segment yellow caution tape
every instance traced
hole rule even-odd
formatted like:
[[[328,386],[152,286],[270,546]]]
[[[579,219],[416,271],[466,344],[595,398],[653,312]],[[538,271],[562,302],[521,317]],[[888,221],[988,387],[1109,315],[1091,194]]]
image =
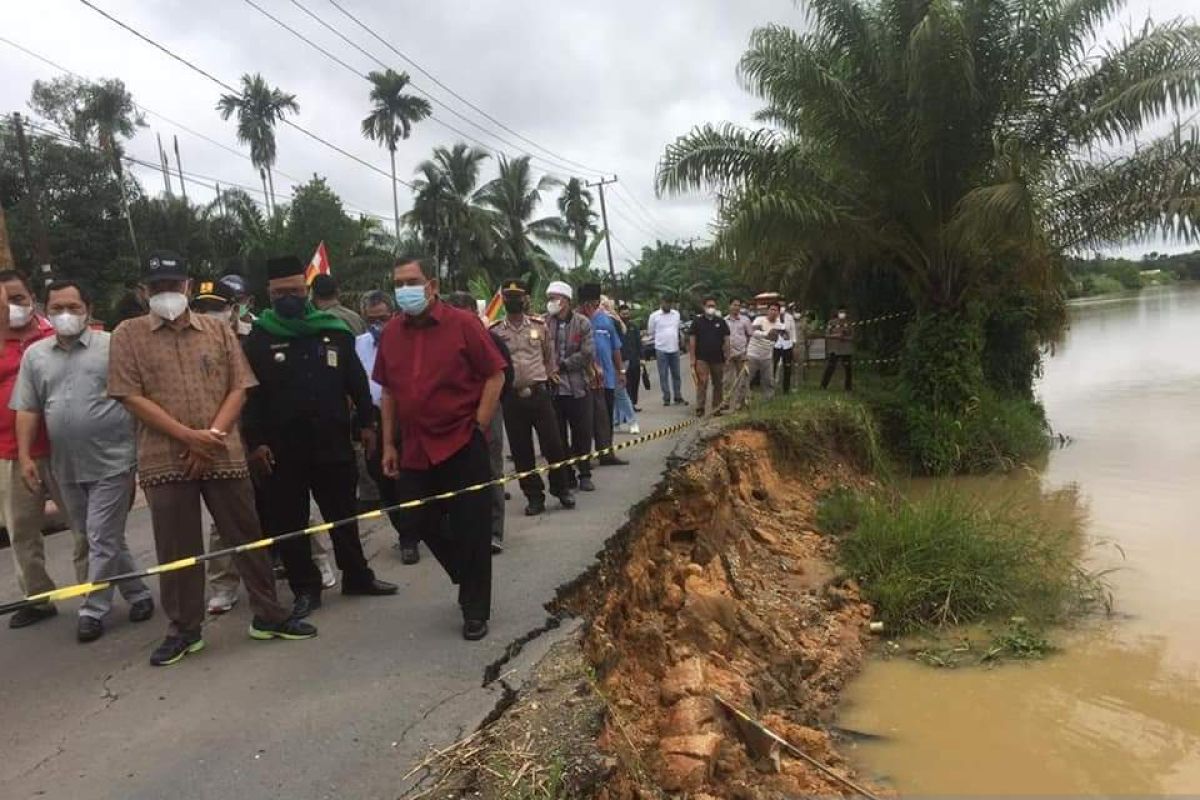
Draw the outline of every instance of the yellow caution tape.
[[[504,484],[613,453],[672,435],[696,423],[698,419],[694,418],[615,445],[551,464],[542,465],[523,472],[508,474],[492,480],[366,512],[345,519],[313,525],[306,528],[187,558],[112,577],[102,582],[76,584],[48,591],[6,604],[0,604],[0,615],[11,613],[23,608],[77,597],[127,581],[189,568],[214,559],[267,547],[279,542],[324,532],[355,522],[377,519],[390,512],[413,509]]]

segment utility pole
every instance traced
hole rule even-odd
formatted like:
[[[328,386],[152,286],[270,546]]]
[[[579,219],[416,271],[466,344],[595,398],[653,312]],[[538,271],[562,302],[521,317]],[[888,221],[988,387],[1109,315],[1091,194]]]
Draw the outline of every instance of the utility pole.
[[[0,207],[0,269],[13,269],[15,264],[10,247],[5,215],[2,204]]]
[[[607,257],[614,296],[617,292],[617,283],[611,245],[611,237],[607,217],[604,186],[618,182],[618,178],[615,174],[611,179],[601,178],[597,183],[584,183],[587,188],[598,187],[602,216],[602,220],[604,227]]]
[[[160,160],[160,167],[164,181],[165,190],[167,197],[172,197],[173,193],[170,178],[169,164],[161,139],[161,135],[156,132],[156,136]]]
[[[173,143],[178,169],[178,176],[181,189],[181,192],[185,207],[187,206],[186,186],[184,180],[177,136],[173,136]]]
[[[51,260],[49,244],[46,230],[41,213],[39,193],[33,179],[29,156],[28,145],[25,135],[22,119],[20,113],[14,113],[13,118],[19,156],[31,206],[34,235],[34,256],[40,265],[48,265]]]

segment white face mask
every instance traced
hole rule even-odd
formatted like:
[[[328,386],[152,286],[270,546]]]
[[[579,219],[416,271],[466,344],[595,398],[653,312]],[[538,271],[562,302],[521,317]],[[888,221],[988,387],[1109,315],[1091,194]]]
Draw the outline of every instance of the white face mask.
[[[87,317],[84,315],[80,315],[67,312],[52,315],[49,319],[57,334],[64,337],[74,337],[80,335],[86,327]]]
[[[838,312],[837,316],[839,320],[843,320],[847,317],[846,312],[842,311],[844,312]]]
[[[717,313],[717,307],[705,307],[705,314],[709,316],[715,316]]]
[[[173,321],[180,317],[188,308],[188,299],[185,294],[178,292],[161,292],[149,297],[149,307],[152,313],[167,321]]]
[[[560,300],[555,299],[547,301],[547,312],[551,315],[555,315],[559,314],[562,308],[562,304]]]
[[[229,323],[232,318],[232,309],[226,309],[224,310],[209,311],[204,312],[205,316],[211,317],[225,323]]]
[[[32,307],[13,304],[9,303],[9,326],[12,328],[22,328],[26,326],[32,318],[33,311]]]

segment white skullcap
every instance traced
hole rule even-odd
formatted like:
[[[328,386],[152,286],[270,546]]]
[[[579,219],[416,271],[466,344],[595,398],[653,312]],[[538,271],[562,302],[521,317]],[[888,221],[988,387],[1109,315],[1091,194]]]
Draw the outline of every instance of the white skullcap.
[[[573,299],[573,291],[570,285],[562,281],[553,281],[548,286],[546,292],[548,295],[553,294],[564,296],[568,299]]]

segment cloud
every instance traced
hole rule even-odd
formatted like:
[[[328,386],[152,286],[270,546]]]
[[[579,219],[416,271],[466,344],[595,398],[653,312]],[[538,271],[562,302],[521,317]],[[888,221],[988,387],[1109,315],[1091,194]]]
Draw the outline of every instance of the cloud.
[[[707,237],[714,204],[707,196],[657,199],[653,192],[654,167],[666,143],[700,122],[728,120],[749,125],[759,103],[738,85],[734,69],[753,28],[769,22],[803,25],[802,13],[786,0],[658,0],[616,0],[588,5],[525,0],[430,3],[387,0],[337,0],[373,30],[458,93],[552,155],[485,120],[340,14],[328,0],[299,1],[390,67],[410,72],[416,85],[436,96],[435,121],[422,122],[398,152],[398,176],[408,179],[435,146],[462,140],[447,125],[507,153],[530,149],[542,171],[595,178],[602,171],[619,175],[620,187],[609,193],[610,223],[619,240],[616,256],[623,261],[655,238]],[[321,55],[313,45],[329,49],[362,74],[380,65],[344,42],[285,0],[254,0],[309,38],[302,42],[244,2],[95,0],[96,4],[231,84],[246,72],[261,72],[270,82],[297,95],[301,108],[295,122],[384,170],[387,154],[359,135],[359,122],[367,112],[367,83]],[[6,7],[5,35],[87,77],[121,77],[139,103],[239,151],[231,122],[222,122],[213,107],[223,90],[113,25],[76,0],[45,0]],[[392,217],[389,180],[284,127],[278,132],[278,189],[323,174],[352,209]],[[250,163],[153,116],[128,148],[133,155],[156,162],[154,134],[179,135],[185,170],[220,178],[224,184],[260,185]],[[0,105],[9,111],[24,108],[33,79],[54,77],[56,71],[0,44],[0,60],[6,79],[0,87]],[[1151,9],[1159,19],[1189,12],[1189,0],[1138,0],[1121,17],[1122,24],[1136,27]],[[160,186],[156,175],[143,171],[141,177],[152,192]],[[482,125],[486,132],[453,115],[451,108]],[[206,200],[212,193],[193,186],[192,197]],[[410,201],[401,191],[402,212]],[[563,161],[585,164],[587,172]]]

